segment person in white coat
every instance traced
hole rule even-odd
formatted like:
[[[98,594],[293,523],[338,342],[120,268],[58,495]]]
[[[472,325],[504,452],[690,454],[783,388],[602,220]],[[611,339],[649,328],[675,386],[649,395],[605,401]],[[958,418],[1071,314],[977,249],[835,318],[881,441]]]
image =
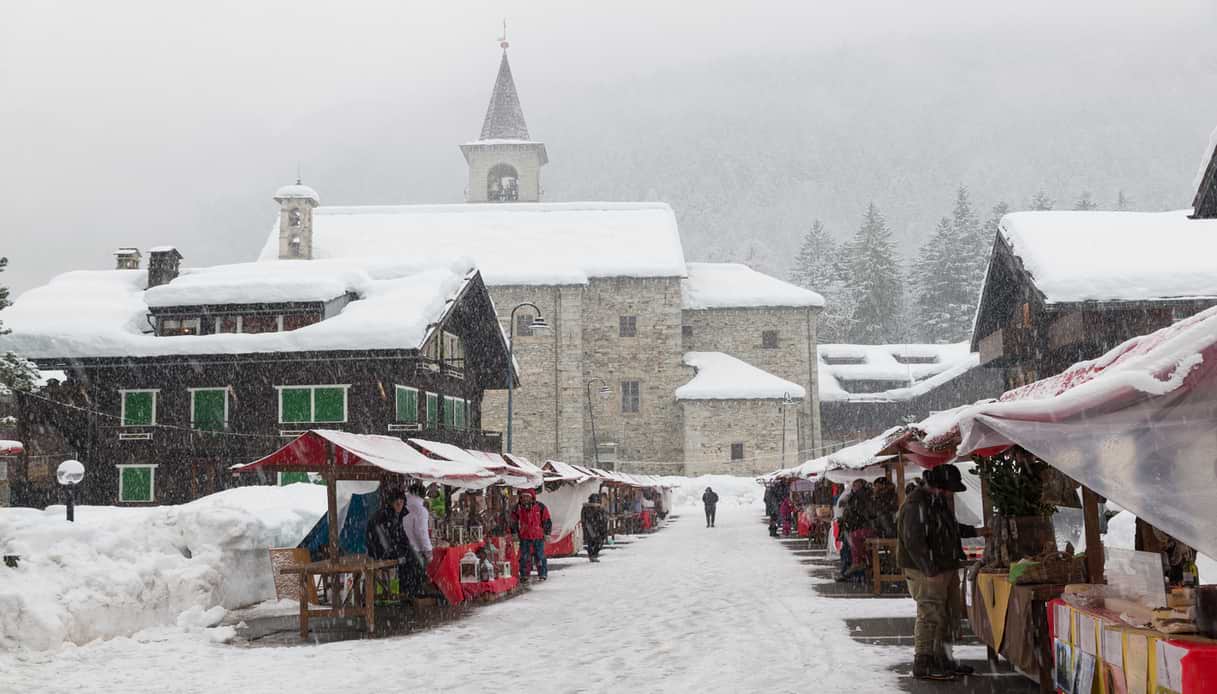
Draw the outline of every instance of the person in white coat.
[[[431,518],[426,499],[426,488],[419,482],[413,482],[407,490],[405,512],[402,517],[403,530],[411,548],[411,554],[414,560],[407,568],[407,575],[401,588],[403,594],[414,596],[420,595],[427,580],[425,569],[430,564],[433,552],[430,534]]]

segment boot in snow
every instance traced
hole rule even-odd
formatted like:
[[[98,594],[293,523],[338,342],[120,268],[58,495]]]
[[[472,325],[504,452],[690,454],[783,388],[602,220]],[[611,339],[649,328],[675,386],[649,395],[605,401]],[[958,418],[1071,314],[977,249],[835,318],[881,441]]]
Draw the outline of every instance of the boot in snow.
[[[931,655],[915,655],[913,669],[913,676],[918,679],[928,680],[945,681],[955,680],[957,676],[952,672],[942,667],[938,659]]]

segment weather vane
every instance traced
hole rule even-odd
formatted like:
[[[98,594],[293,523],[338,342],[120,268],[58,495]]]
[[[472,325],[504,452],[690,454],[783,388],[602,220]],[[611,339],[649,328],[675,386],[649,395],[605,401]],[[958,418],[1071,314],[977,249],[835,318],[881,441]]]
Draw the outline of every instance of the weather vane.
[[[505,50],[510,46],[507,40],[507,22],[505,17],[503,21],[502,35],[499,37],[500,47]]]

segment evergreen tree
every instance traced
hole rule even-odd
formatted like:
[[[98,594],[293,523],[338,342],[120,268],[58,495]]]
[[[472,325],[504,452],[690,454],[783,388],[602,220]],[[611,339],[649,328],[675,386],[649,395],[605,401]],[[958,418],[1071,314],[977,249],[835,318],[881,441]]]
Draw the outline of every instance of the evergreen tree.
[[[844,282],[854,301],[853,318],[848,335],[850,343],[877,344],[889,341],[902,330],[899,324],[904,277],[897,260],[897,253],[890,230],[875,204],[871,202],[865,214],[863,222],[854,238],[846,247],[843,258]]]
[[[0,311],[12,304],[8,299],[9,295],[9,290],[5,285],[0,285]],[[7,268],[8,261],[7,257],[0,257],[0,274]],[[0,335],[6,334],[8,331],[4,329],[2,320],[0,322]]]
[[[1091,192],[1084,190],[1076,202],[1075,200],[1073,210],[1085,211],[1094,210],[1097,208],[1097,204],[1092,200]]]
[[[947,343],[964,340],[970,328],[973,309],[973,295],[968,280],[975,259],[962,252],[963,240],[959,235],[951,219],[944,217],[940,221],[934,233],[922,246],[914,265],[911,279],[917,292],[915,307],[918,318],[917,338],[924,342]]]
[[[11,352],[0,355],[0,395],[7,395],[11,389],[24,390],[31,390],[37,382],[39,374],[37,365]],[[10,305],[8,288],[0,284],[0,310]],[[0,273],[6,269],[8,261],[6,257],[0,257]],[[6,330],[0,321],[0,335],[6,334],[11,331]]]
[[[805,236],[790,275],[791,282],[819,293],[825,298],[825,307],[817,320],[817,336],[820,343],[842,342],[846,340],[852,318],[853,302],[844,285],[841,258],[842,250],[836,241],[825,229],[820,220],[815,220]]]
[[[1052,210],[1054,206],[1054,201],[1047,196],[1042,190],[1033,196],[1028,206],[1028,209],[1038,211],[1043,211]]]

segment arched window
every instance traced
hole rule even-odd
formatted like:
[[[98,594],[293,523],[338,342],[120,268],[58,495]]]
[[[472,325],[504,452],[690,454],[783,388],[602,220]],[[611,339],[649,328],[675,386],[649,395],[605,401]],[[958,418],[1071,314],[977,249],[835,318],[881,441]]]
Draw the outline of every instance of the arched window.
[[[505,163],[500,163],[491,168],[488,174],[487,189],[487,199],[491,201],[515,201],[519,199],[518,180],[518,174],[515,168]]]
[[[300,209],[292,209],[289,213],[289,223],[290,227],[297,227],[301,226],[302,220],[302,213]]]

